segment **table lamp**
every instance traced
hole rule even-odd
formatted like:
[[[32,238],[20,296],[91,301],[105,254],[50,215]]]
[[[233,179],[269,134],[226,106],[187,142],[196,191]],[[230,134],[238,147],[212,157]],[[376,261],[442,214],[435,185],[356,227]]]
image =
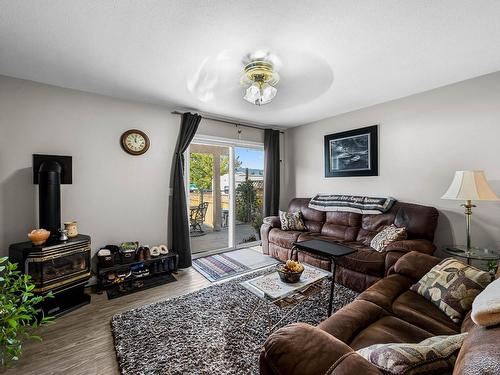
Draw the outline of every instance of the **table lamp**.
[[[477,206],[472,204],[472,201],[477,201],[481,200],[488,201],[495,201],[500,200],[488,184],[483,170],[472,170],[470,171],[456,171],[454,178],[450,186],[441,199],[460,200],[467,202],[461,205],[465,208],[466,222],[466,240],[467,252],[470,252],[471,248],[471,236],[470,231],[472,208]]]

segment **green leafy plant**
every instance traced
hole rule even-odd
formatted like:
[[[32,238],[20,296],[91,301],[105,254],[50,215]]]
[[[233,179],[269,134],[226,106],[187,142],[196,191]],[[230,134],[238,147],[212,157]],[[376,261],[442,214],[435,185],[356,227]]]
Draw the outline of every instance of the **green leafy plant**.
[[[239,185],[236,189],[236,219],[245,223],[250,223],[256,232],[256,234],[251,236],[251,241],[260,240],[260,228],[263,222],[262,205],[262,199],[259,195],[257,189],[252,181],[247,180],[239,184]]]
[[[245,239],[243,239],[242,243],[244,243],[253,242],[257,240],[256,236],[252,234],[253,235],[251,235]]]
[[[236,219],[242,222],[247,223],[251,223],[254,215],[258,206],[258,199],[256,190],[253,185],[252,181],[244,181],[237,186],[236,191]]]
[[[31,281],[31,277],[17,270],[17,264],[9,262],[7,257],[0,258],[0,368],[8,367],[12,361],[18,360],[22,353],[22,345],[25,340],[36,340],[41,341],[41,337],[32,334],[33,330],[52,321],[53,317],[45,317],[37,306],[47,298],[54,297],[50,293],[45,296],[36,295],[32,292],[35,286]]]
[[[497,271],[498,267],[498,265],[496,260],[491,260],[487,262],[487,267],[489,272],[493,275],[495,275]]]
[[[189,166],[190,170],[189,174],[190,180],[190,186],[192,186],[198,190],[200,195],[200,202],[203,202],[203,195],[205,191],[211,191],[214,175],[214,155],[210,153],[197,153],[191,152],[190,157]],[[228,173],[229,173],[229,157],[226,155],[220,155],[220,177]],[[234,168],[237,168],[242,164],[237,157],[234,161]]]
[[[261,240],[260,229],[263,223],[263,215],[261,211],[262,210],[256,210],[252,220],[252,227],[255,229],[258,239]]]

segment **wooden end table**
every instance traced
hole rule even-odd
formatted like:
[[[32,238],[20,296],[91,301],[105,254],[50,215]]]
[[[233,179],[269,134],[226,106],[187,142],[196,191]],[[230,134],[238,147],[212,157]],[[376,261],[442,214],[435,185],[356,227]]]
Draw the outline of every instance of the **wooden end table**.
[[[294,242],[293,245],[291,255],[292,260],[294,257],[294,252],[297,256],[294,258],[298,260],[298,252],[300,251],[309,253],[329,259],[331,262],[331,268],[332,278],[328,310],[328,317],[331,316],[332,310],[334,290],[336,265],[335,260],[340,257],[351,254],[355,252],[352,248],[339,244],[322,240],[313,239],[304,241]]]

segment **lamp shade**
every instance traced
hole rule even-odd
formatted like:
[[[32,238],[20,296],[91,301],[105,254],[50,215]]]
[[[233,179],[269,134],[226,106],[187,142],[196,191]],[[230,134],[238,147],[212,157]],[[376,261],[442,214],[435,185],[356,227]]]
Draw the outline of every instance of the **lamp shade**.
[[[485,176],[484,171],[478,170],[474,170],[470,171],[456,171],[454,178],[450,186],[441,199],[462,200],[483,200],[494,201],[499,199],[488,183]]]

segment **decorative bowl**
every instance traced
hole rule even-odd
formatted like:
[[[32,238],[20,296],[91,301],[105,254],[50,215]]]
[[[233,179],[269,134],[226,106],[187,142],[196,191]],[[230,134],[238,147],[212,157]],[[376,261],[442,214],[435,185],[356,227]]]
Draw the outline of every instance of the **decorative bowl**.
[[[35,229],[37,230],[32,230],[28,235],[28,239],[35,245],[40,245],[44,244],[49,237],[50,236],[50,232],[44,229]]]
[[[281,280],[282,281],[286,283],[295,283],[299,281],[302,274],[303,273],[303,269],[299,272],[293,272],[289,270],[287,270],[283,265],[279,265],[275,268],[278,273]]]

